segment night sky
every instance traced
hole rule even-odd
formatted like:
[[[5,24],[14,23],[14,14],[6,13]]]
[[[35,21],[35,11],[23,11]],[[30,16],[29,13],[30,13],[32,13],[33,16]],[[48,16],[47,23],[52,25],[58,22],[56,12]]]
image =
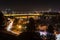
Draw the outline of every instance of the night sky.
[[[53,1],[49,0],[27,0],[29,1],[25,0],[19,0],[21,1],[15,0],[7,0],[3,1],[5,0],[0,0],[0,9],[9,8],[16,10],[48,10],[50,8],[54,10],[60,10],[60,1],[56,1],[58,0],[55,1],[51,0]]]

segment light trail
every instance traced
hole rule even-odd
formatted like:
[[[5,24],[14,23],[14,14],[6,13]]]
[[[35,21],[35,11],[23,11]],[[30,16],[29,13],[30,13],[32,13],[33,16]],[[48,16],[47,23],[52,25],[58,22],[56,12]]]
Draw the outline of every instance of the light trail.
[[[9,25],[8,24],[7,31],[11,31],[12,26],[13,22],[12,20],[11,23]]]

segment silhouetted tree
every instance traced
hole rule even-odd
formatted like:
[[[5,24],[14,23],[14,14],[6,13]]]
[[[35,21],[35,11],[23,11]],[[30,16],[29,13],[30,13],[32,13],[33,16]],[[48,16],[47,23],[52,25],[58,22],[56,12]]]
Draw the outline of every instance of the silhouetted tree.
[[[32,17],[31,19],[30,17],[29,22],[27,25],[27,31],[31,31],[35,29],[35,21]]]
[[[0,29],[2,29],[4,24],[5,19],[3,14],[0,10]]]
[[[53,33],[54,33],[54,27],[51,25],[49,25],[48,28],[48,32]]]

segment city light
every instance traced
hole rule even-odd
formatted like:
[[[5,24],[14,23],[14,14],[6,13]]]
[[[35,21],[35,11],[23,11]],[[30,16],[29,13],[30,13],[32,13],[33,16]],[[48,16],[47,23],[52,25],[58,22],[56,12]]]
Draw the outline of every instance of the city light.
[[[17,25],[17,28],[20,29],[23,27],[21,25]]]

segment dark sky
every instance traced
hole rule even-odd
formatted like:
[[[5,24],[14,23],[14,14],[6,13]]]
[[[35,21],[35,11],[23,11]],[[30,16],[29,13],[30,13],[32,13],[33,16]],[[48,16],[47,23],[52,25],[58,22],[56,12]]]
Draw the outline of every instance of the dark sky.
[[[17,10],[42,10],[51,8],[56,10],[60,10],[60,1],[55,0],[57,1],[55,1],[51,0],[53,1],[49,0],[27,0],[29,1],[25,0],[19,0],[21,1],[15,0],[7,0],[3,1],[5,0],[0,0],[0,9],[3,8],[11,8]]]

